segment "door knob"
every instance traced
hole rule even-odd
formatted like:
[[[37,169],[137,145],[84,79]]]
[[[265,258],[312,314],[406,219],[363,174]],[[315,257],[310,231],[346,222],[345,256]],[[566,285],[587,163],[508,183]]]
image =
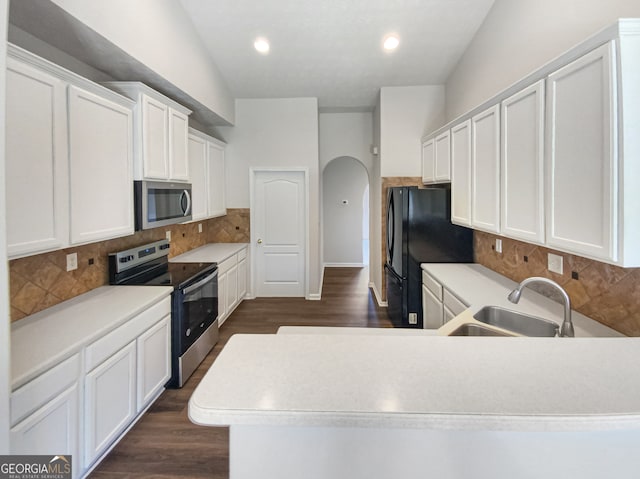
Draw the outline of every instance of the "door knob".
[[[263,240],[262,242],[262,239],[258,239],[257,242],[258,244],[262,244]]]

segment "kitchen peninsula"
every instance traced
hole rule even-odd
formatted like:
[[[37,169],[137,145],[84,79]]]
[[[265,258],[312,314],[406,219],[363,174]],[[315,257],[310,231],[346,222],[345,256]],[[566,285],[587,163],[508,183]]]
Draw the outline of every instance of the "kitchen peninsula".
[[[634,477],[640,465],[636,451],[640,435],[640,382],[633,368],[625,367],[640,361],[637,338],[514,338],[328,334],[281,334],[273,335],[236,335],[230,340],[196,390],[188,404],[191,421],[208,426],[230,426],[230,478],[378,478],[471,477],[478,469],[491,478],[534,477],[557,478],[573,477],[592,478],[608,476],[614,469],[616,478]]]

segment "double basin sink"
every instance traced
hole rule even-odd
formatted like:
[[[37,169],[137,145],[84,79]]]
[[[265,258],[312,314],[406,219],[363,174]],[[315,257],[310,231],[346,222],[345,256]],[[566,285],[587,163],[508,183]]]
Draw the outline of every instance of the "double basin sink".
[[[480,323],[467,323],[463,324],[450,333],[449,336],[489,336],[508,337],[519,336],[542,337],[553,337],[558,336],[559,326],[554,322],[544,319],[495,306],[487,306],[479,310],[473,317]],[[493,326],[488,327],[484,325]]]

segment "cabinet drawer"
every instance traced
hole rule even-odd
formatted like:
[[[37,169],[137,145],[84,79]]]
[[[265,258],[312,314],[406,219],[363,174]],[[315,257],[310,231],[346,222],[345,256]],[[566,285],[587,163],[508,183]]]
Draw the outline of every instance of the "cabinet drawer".
[[[434,278],[424,271],[422,271],[422,283],[439,301],[443,301],[443,288],[441,284],[437,282]]]
[[[234,255],[218,264],[218,271],[219,275],[221,275],[225,273],[235,266],[237,265],[238,258],[238,254],[234,254]]]
[[[171,298],[167,297],[140,314],[132,318],[127,322],[102,338],[93,343],[86,348],[85,358],[86,364],[86,371],[90,371],[110,356],[132,341],[159,321],[171,313]]]
[[[247,257],[247,248],[244,248],[237,253],[237,257],[238,261],[240,261],[245,258]]]
[[[10,401],[11,405],[10,411],[11,427],[28,415],[48,402],[78,380],[80,372],[80,355],[76,354],[29,382],[12,393]]]
[[[468,308],[466,304],[460,300],[449,291],[445,288],[443,291],[443,302],[444,304],[454,316],[456,316]]]

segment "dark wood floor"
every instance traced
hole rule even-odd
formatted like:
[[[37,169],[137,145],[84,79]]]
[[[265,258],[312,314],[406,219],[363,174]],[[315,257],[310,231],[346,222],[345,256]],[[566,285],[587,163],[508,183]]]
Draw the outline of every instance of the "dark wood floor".
[[[392,327],[384,308],[379,308],[368,288],[368,270],[364,268],[326,268],[321,302],[294,298],[261,298],[243,302],[225,322],[220,329],[220,340],[182,389],[165,391],[156,402],[91,475],[94,479],[115,478],[190,478],[225,479],[229,477],[228,458],[229,439],[228,428],[203,427],[192,424],[187,417],[187,403],[192,392],[231,336],[238,333],[275,333],[280,325],[296,325],[367,327]]]

